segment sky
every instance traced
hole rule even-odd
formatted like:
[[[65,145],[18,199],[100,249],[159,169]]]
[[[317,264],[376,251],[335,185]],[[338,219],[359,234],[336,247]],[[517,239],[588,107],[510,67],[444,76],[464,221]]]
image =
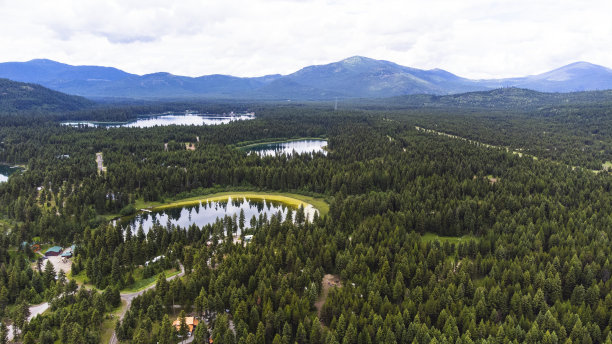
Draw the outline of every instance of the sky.
[[[501,1],[491,0],[330,0],[215,0],[146,1],[118,0],[91,1],[87,0],[0,0],[0,62],[46,58],[70,64],[112,66],[136,74],[167,72],[179,75],[197,76],[217,73],[239,76],[258,76],[277,73],[287,74],[309,65],[330,63],[355,55],[391,61],[402,65],[424,69],[441,68],[463,77],[476,78],[500,78],[541,73],[578,60],[612,67],[612,1],[518,0]]]

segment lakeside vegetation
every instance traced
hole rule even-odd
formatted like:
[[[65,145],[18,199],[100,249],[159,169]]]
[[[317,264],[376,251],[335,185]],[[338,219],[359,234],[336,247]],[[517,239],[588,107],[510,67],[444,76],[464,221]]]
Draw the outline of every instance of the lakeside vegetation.
[[[283,203],[296,209],[301,206],[305,207],[311,205],[318,210],[321,216],[326,215],[329,211],[329,206],[324,199],[289,193],[265,192],[223,192],[200,196],[197,196],[165,203],[161,203],[147,208],[153,211],[195,205],[205,202],[225,201],[230,198],[235,199],[263,200]]]
[[[256,147],[269,144],[282,143],[299,141],[306,140],[325,140],[325,137],[300,137],[296,138],[292,138],[282,139],[283,138],[275,139],[259,140],[244,142],[237,143],[235,146],[238,148],[245,150]]]

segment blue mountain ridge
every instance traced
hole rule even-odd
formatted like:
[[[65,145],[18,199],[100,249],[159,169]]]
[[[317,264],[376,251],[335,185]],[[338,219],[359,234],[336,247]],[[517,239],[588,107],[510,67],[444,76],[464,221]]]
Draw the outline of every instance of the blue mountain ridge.
[[[167,73],[156,73],[141,75],[131,74],[112,67],[88,66],[74,66],[44,59],[38,59],[25,62],[12,62],[0,63],[0,77],[22,82],[35,83],[61,92],[92,98],[110,98],[114,97],[148,99],[209,98],[274,99],[317,100],[339,98],[377,98],[416,94],[444,95],[487,90],[503,87],[517,87],[543,92],[567,92],[612,89],[612,69],[584,62],[576,62],[542,74],[515,78],[480,80],[467,79],[440,69],[423,70],[399,65],[392,62],[354,56],[340,61],[322,65],[312,65],[287,75],[270,75],[259,77],[239,77],[218,74],[195,77],[180,76]]]

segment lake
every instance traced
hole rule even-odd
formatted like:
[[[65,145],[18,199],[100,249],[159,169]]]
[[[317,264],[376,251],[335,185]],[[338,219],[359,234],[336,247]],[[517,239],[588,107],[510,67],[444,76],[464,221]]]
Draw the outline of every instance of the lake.
[[[281,202],[258,199],[238,198],[228,198],[227,200],[217,201],[207,201],[205,200],[194,205],[166,209],[158,211],[140,213],[132,217],[118,220],[119,225],[127,228],[127,226],[131,227],[132,233],[136,233],[141,224],[145,233],[146,233],[152,228],[154,223],[157,222],[164,226],[169,222],[173,225],[179,226],[185,229],[195,223],[199,227],[215,223],[218,219],[222,219],[226,216],[232,217],[235,214],[238,218],[242,209],[245,215],[245,228],[250,228],[250,220],[254,215],[257,219],[260,215],[266,214],[269,219],[280,211],[284,222],[289,209],[293,212],[294,218],[297,208]],[[312,220],[316,209],[311,205],[307,205],[304,210],[308,219]]]
[[[4,182],[8,181],[8,177],[12,174],[18,171],[23,170],[19,167],[12,167],[8,165],[4,165],[0,164],[0,182]]]
[[[118,128],[116,127],[147,128],[157,126],[184,125],[186,126],[191,125],[199,126],[206,125],[213,125],[226,124],[233,121],[250,120],[255,118],[254,113],[221,115],[185,114],[171,113],[173,114],[167,114],[139,117],[133,121],[125,122],[109,122],[87,121],[77,121],[61,122],[62,125],[77,127],[82,126],[91,127],[95,127]]]
[[[296,154],[313,153],[319,153],[327,154],[323,147],[327,146],[327,140],[313,139],[306,139],[300,140],[282,142],[272,143],[266,143],[249,147],[247,150],[250,153],[255,153],[263,157],[266,156],[277,156],[283,154],[288,155],[292,155],[294,151]]]

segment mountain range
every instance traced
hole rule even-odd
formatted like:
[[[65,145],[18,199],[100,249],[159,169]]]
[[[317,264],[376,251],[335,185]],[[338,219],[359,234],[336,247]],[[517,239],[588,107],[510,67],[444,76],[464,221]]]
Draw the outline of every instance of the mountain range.
[[[74,66],[44,59],[38,59],[25,62],[12,62],[0,63],[0,77],[22,82],[39,84],[54,90],[90,98],[186,99],[209,98],[225,98],[285,100],[318,100],[340,98],[377,98],[416,94],[444,95],[511,87],[515,87],[545,92],[567,92],[612,89],[612,69],[584,62],[576,62],[542,74],[515,78],[476,80],[463,78],[441,69],[424,70],[402,66],[392,62],[355,56],[334,63],[309,66],[287,75],[277,74],[250,78],[216,74],[197,77],[180,76],[167,73],[156,73],[141,75],[132,74],[112,67],[88,66]]]

